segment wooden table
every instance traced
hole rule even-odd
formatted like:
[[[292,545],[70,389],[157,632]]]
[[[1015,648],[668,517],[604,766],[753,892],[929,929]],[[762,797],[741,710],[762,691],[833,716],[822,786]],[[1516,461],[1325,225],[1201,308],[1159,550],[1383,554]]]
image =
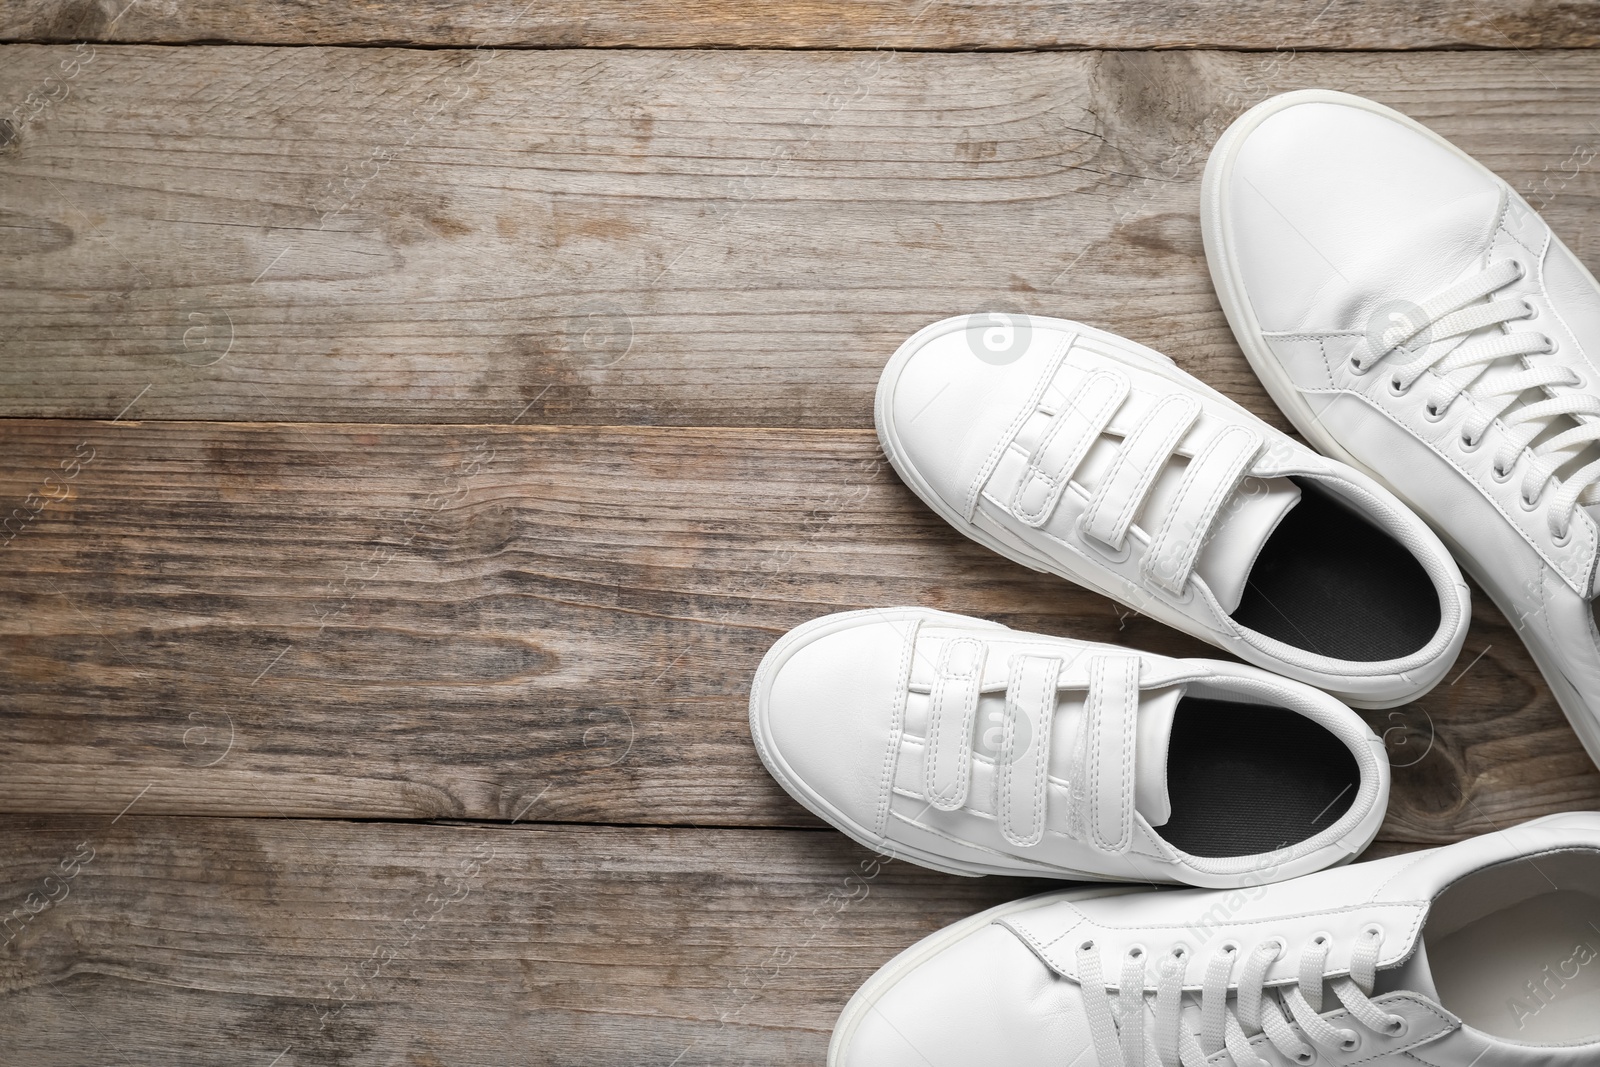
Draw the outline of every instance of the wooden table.
[[[1320,85],[1371,95],[1432,125],[1520,188],[1592,269],[1600,258],[1600,5],[1549,0],[1127,3],[1028,0],[681,4],[659,0],[295,3],[290,0],[10,0],[0,23],[0,498],[4,503],[0,750],[0,1061],[9,1064],[816,1064],[845,999],[884,960],[926,932],[1042,883],[948,878],[872,857],[802,812],[762,771],[746,731],[747,680],[776,634],[825,611],[914,602],[1171,654],[1207,654],[1199,644],[1068,584],[1016,568],[960,538],[912,498],[880,460],[869,405],[878,370],[900,339],[938,316],[993,307],[1072,316],[1149,343],[1282,427],[1227,331],[1205,271],[1196,216],[1198,179],[1211,142],[1244,107],[1281,90]],[[1600,806],[1600,781],[1508,623],[1482,597],[1457,671],[1417,705],[1367,715],[1396,763],[1393,807],[1375,855],[1453,840],[1554,811]]]

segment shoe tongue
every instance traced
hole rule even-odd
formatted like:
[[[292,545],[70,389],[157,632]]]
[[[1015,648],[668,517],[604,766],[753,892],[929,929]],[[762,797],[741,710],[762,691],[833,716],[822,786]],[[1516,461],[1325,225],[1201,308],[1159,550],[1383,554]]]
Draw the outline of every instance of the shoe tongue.
[[[1260,479],[1252,477],[1245,479],[1219,511],[1194,570],[1218,600],[1225,613],[1232,614],[1239,606],[1251,571],[1264,545],[1288,513],[1301,499],[1301,490],[1288,478]]]
[[[1406,961],[1396,967],[1379,972],[1375,986],[1375,994],[1405,991],[1422,995],[1435,1002],[1440,999],[1428,959],[1424,938],[1419,934],[1416,941],[1415,951]]]
[[[1167,771],[1171,737],[1177,706],[1183,695],[1184,686],[1173,686],[1142,693],[1136,722],[1135,763],[1135,808],[1153,828],[1163,825],[1172,818]]]
[[[1497,188],[1454,200],[1393,227],[1389,238],[1357,261],[1331,268],[1328,281],[1310,303],[1301,328],[1313,331],[1372,331],[1375,341],[1407,317],[1408,310],[1482,265],[1504,197]]]

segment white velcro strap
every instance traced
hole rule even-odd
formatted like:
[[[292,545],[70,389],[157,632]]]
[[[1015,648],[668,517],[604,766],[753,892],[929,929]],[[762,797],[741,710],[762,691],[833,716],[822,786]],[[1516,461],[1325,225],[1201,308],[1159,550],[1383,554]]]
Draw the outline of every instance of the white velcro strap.
[[[1041,526],[1049,519],[1073,474],[1128,394],[1130,386],[1125,376],[1101,370],[1089,377],[1061,411],[1056,414],[1030,458],[1026,472],[1016,486],[1010,509],[1017,518],[1033,527]]]
[[[1057,690],[1061,661],[1054,657],[1018,655],[1011,661],[998,763],[998,817],[1005,839],[1020,848],[1038,845],[1045,831],[1051,729],[1057,702]]]
[[[1184,394],[1172,394],[1157,403],[1127,438],[1104,476],[1081,519],[1081,531],[1118,551],[1122,549],[1127,532],[1149,489],[1200,412],[1199,401]]]
[[[1177,497],[1152,539],[1144,564],[1145,575],[1152,583],[1174,594],[1181,594],[1206,543],[1219,508],[1235,491],[1262,444],[1260,436],[1246,427],[1232,426],[1216,436],[1188,466]]]
[[[971,637],[956,637],[945,643],[940,655],[930,695],[927,735],[924,757],[924,786],[926,798],[935,808],[948,811],[960,809],[965,803],[968,791],[973,725],[981,687],[985,648],[981,642]]]
[[[1092,658],[1085,714],[1077,744],[1071,774],[1073,802],[1069,822],[1072,832],[1107,854],[1120,855],[1131,847],[1134,832],[1136,727],[1139,696],[1140,660],[1136,656],[1106,655]]]

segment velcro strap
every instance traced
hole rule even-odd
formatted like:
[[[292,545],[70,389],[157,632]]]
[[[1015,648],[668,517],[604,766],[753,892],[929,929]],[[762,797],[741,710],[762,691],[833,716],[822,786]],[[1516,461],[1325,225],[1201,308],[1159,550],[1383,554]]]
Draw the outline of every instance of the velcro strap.
[[[1043,525],[1054,511],[1066,486],[1091,447],[1127,396],[1131,386],[1125,376],[1101,370],[1089,377],[1061,411],[1055,415],[1029,460],[1028,468],[1016,487],[1010,507],[1013,514],[1026,524],[1036,527]]]
[[[981,686],[985,646],[972,637],[956,637],[945,642],[936,668],[937,672],[930,691],[927,734],[924,758],[924,789],[927,800],[939,810],[954,811],[964,806],[968,791],[973,727]]]
[[[1149,489],[1200,412],[1199,401],[1184,394],[1172,394],[1157,403],[1123,443],[1080,520],[1082,532],[1119,551],[1136,514]]]
[[[1245,427],[1233,426],[1218,434],[1188,466],[1177,497],[1154,536],[1144,564],[1146,575],[1151,582],[1174,594],[1181,594],[1206,543],[1220,507],[1234,492],[1262,444],[1259,435]]]
[[[1057,692],[1061,661],[1054,657],[1018,655],[1011,661],[998,763],[998,817],[1004,837],[1015,846],[1028,847],[1041,842],[1045,828],[1051,729],[1057,702]]]
[[[1136,727],[1139,695],[1140,660],[1135,656],[1107,655],[1092,658],[1085,714],[1076,747],[1071,772],[1073,809],[1068,820],[1073,832],[1107,854],[1120,855],[1131,847],[1134,832]]]

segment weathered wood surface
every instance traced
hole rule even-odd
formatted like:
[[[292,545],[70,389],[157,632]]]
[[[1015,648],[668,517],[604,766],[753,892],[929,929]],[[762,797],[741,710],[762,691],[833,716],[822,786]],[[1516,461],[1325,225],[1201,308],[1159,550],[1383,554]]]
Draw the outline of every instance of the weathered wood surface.
[[[136,811],[118,820],[21,817],[0,820],[0,916],[12,917],[0,954],[0,1059],[29,1067],[98,1063],[311,1065],[374,1064],[820,1064],[836,1014],[857,986],[891,956],[930,932],[988,906],[1053,887],[1020,879],[960,879],[881,860],[835,833],[805,832],[436,826],[142,817]]]
[[[1592,267],[1600,253],[1600,52],[1357,54],[1124,53],[934,54],[763,52],[446,51],[229,47],[21,47],[0,49],[0,99],[26,105],[0,133],[0,415],[112,418],[139,397],[128,417],[259,421],[506,422],[868,427],[876,373],[903,336],[943,315],[1000,307],[1076,317],[1152,344],[1263,415],[1277,418],[1227,332],[1205,269],[1196,217],[1198,179],[1213,139],[1247,106],[1282,89],[1324,85],[1375,96],[1434,126],[1520,187]]]
[[[82,40],[157,43],[212,41],[259,44],[405,44],[434,46],[491,45],[526,47],[689,47],[981,49],[1109,48],[1398,49],[1454,47],[1529,48],[1585,47],[1600,43],[1600,7],[1590,0],[1489,0],[1468,5],[1441,0],[1335,0],[1310,3],[1275,0],[1206,0],[1177,4],[1137,4],[1119,0],[1081,0],[1068,4],[1026,0],[815,0],[755,4],[724,0],[687,4],[655,0],[504,0],[452,5],[401,0],[309,4],[288,0],[9,0],[0,16],[0,40],[63,42]]]
[[[0,499],[25,502],[0,553],[0,811],[115,814],[135,798],[146,814],[511,819],[684,825],[818,826],[766,776],[748,739],[746,693],[759,657],[783,630],[826,611],[916,603],[1177,655],[1211,655],[1210,648],[1067,583],[1016,567],[955,534],[896,481],[869,432],[730,430],[84,423],[7,421]],[[1600,781],[1509,626],[1483,601],[1454,681],[1405,710],[1369,714],[1400,766],[1386,840],[1435,843],[1546,813],[1600,805]]]

